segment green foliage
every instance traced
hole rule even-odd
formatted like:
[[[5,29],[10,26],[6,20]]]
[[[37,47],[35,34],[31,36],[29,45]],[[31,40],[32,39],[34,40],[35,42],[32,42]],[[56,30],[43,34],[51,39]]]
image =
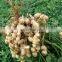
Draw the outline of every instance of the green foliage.
[[[22,0],[23,4],[21,8],[20,9],[20,15],[22,15],[26,16],[28,12],[29,13],[32,14],[32,15],[38,12],[44,13],[45,14],[49,16],[49,20],[47,26],[48,24],[48,26],[51,30],[51,32],[47,34],[46,33],[45,40],[45,45],[47,46],[48,50],[48,55],[45,57],[41,56],[43,55],[39,53],[38,57],[37,58],[38,61],[36,62],[62,62],[62,41],[59,37],[59,31],[56,30],[58,26],[62,26],[62,0]],[[18,61],[12,58],[10,52],[8,45],[7,46],[4,42],[4,38],[1,34],[0,37],[0,62],[18,62]],[[5,0],[0,0],[0,27],[5,26],[7,23],[11,16],[10,15],[10,11],[11,7],[7,2],[6,4]],[[34,58],[32,57],[30,58],[26,58],[26,62],[35,62]],[[16,5],[18,3],[22,4],[18,1],[20,0],[15,0]]]

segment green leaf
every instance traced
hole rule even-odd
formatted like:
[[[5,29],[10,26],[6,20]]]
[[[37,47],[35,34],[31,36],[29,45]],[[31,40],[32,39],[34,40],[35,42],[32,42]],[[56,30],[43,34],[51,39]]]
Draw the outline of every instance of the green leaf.
[[[49,54],[46,58],[46,62],[51,62],[51,58],[52,59],[50,55]]]
[[[62,62],[62,58],[61,56],[58,60],[58,62]]]

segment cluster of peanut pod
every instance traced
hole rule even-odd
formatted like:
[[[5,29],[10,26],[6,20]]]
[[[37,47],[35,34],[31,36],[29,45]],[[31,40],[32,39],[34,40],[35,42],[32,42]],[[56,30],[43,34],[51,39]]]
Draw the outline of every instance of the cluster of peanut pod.
[[[40,41],[41,35],[39,31],[40,31],[40,26],[41,28],[40,23],[40,22],[44,22],[42,23],[46,22],[47,19],[48,21],[48,16],[45,15],[40,13],[36,13],[34,16],[30,15],[31,16],[27,17],[22,16],[18,18],[19,19],[15,21],[15,17],[13,17],[11,18],[13,22],[11,24],[6,26],[5,29],[6,38],[5,39],[5,44],[6,42],[9,46],[12,56],[12,57],[17,58],[23,56],[21,57],[25,56],[30,57],[32,55],[35,57],[37,57],[39,51],[41,51],[42,54],[45,55],[47,54],[47,47],[45,45],[41,45],[41,39]]]

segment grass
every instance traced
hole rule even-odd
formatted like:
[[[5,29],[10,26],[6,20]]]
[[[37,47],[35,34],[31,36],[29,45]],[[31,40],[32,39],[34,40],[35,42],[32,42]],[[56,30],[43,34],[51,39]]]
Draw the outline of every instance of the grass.
[[[55,27],[59,27],[57,26],[62,27],[62,0],[22,0],[21,2],[23,3],[22,7],[20,9],[20,15],[24,14],[22,15],[26,16],[27,14],[28,13],[29,13],[33,15],[34,14],[38,12],[40,12],[45,14],[49,16],[49,18],[47,26],[55,30]],[[54,31],[56,32],[51,32],[46,35],[45,38],[45,43],[48,48],[48,55],[45,57],[47,58],[43,57],[39,52],[39,55],[37,59],[37,62],[62,62],[62,41],[59,37],[58,31]],[[8,45],[7,46],[4,42],[4,37],[1,33],[0,36],[0,62],[19,62],[17,60],[12,58],[11,55]],[[0,0],[0,27],[2,27],[6,25],[11,16],[10,13],[11,6],[7,3],[6,4],[5,0]],[[26,58],[26,62],[35,62],[34,58],[32,57],[30,58]],[[15,0],[16,5],[18,2],[19,4],[19,0]]]

